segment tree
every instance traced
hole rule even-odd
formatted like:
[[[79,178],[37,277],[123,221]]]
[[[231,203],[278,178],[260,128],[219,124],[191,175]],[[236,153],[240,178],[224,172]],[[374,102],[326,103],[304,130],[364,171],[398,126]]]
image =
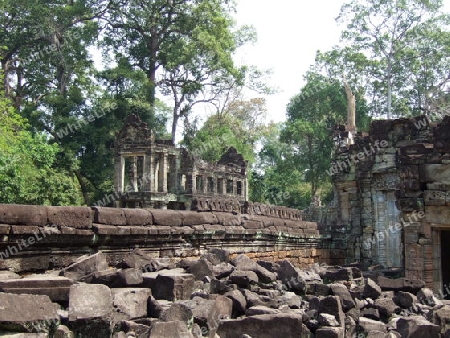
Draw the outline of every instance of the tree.
[[[280,140],[281,132],[285,125],[281,123],[270,123],[266,128],[260,141],[261,148],[257,155],[257,159],[249,179],[250,200],[259,202],[285,206],[301,209],[305,208],[309,205],[311,198],[309,185],[304,182],[304,178],[303,169],[298,167],[294,162],[295,158],[292,154],[290,145]]]
[[[305,76],[306,84],[298,95],[292,98],[287,107],[287,121],[281,133],[281,140],[290,146],[290,150],[287,154],[286,161],[290,161],[293,167],[303,173],[304,180],[310,184],[311,197],[320,192],[320,188],[324,182],[329,182],[330,178],[327,174],[331,164],[331,154],[334,146],[331,135],[337,122],[342,124],[346,121],[347,103],[346,93],[343,84],[336,80],[326,78],[322,75],[310,72]],[[364,99],[356,93],[356,120],[358,129],[363,130],[368,125],[367,108]]]
[[[147,99],[152,107],[155,103],[157,88],[165,95],[171,95],[174,103],[171,133],[173,141],[175,139],[177,124],[179,119],[188,115],[195,104],[212,100],[221,92],[241,83],[244,77],[241,69],[236,69],[231,56],[239,44],[248,38],[232,31],[233,22],[228,14],[233,8],[233,1],[205,0],[175,0],[171,1],[159,0],[145,2],[117,0],[112,0],[106,28],[105,45],[112,48],[118,55],[127,57],[131,65],[144,71],[149,83]]]
[[[56,144],[49,144],[45,136],[40,133],[33,134],[27,130],[27,122],[15,110],[11,101],[5,97],[3,91],[0,89],[0,203],[36,204],[57,205],[74,205],[81,203],[80,194],[75,180],[66,173],[55,168],[57,160],[57,155],[60,150]]]
[[[216,161],[232,146],[238,150],[251,165],[255,159],[255,150],[256,144],[265,130],[265,121],[266,111],[265,100],[261,98],[254,98],[249,100],[234,100],[228,103],[224,109],[210,116],[199,130],[186,135],[184,139],[183,144],[192,152],[202,159],[210,161]]]
[[[391,118],[394,110],[397,115],[404,114],[411,114],[424,108],[424,104],[429,100],[429,95],[443,90],[449,82],[450,60],[448,52],[449,45],[448,16],[441,13],[442,1],[400,0],[391,1],[379,0],[354,0],[342,6],[338,21],[346,25],[346,29],[342,33],[343,47],[335,47],[332,51],[318,54],[317,60],[332,78],[346,76],[354,87],[368,88],[366,95],[372,99],[372,112],[386,114],[387,118]]]
[[[84,122],[83,117],[90,108],[98,89],[93,82],[93,69],[87,48],[93,43],[99,30],[95,20],[104,14],[107,6],[103,1],[86,0],[73,2],[61,1],[48,2],[39,0],[31,3],[23,0],[15,1],[5,0],[2,4],[2,19],[0,23],[0,30],[5,46],[0,52],[5,77],[3,82],[5,93],[21,116],[26,118],[28,123],[26,128],[35,133],[51,135],[53,142],[59,144],[57,158],[53,165],[71,177],[76,177],[85,197],[87,193],[83,176],[79,169],[79,153],[83,147],[83,143],[76,143],[73,135],[63,135],[57,133],[65,130],[75,122]],[[71,126],[70,134],[74,131]]]

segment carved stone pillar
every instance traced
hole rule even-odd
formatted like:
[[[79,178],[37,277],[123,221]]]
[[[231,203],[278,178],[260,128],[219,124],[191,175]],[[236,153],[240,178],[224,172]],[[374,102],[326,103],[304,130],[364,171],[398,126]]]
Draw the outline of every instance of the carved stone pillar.
[[[168,155],[167,153],[163,153],[161,165],[162,165],[162,171],[161,169],[162,175],[162,191],[163,193],[167,193],[167,181],[168,163]]]
[[[191,192],[192,194],[196,194],[197,192],[196,188],[197,174],[196,172],[192,172],[192,176],[191,181],[192,181],[191,188]]]
[[[150,154],[146,154],[144,157],[144,167],[142,175],[142,185],[141,190],[144,191],[151,191],[152,189],[152,182],[151,178],[152,166],[152,158]]]
[[[125,165],[125,160],[122,155],[117,155],[115,158],[115,170],[114,181],[115,189],[119,194],[123,193],[124,185]]]
[[[149,176],[148,176],[150,180],[149,189],[151,192],[155,192],[158,190],[154,188],[158,186],[155,185],[155,158],[153,153],[151,153],[149,157],[148,155],[149,163]]]
[[[138,191],[138,187],[137,180],[138,182],[137,171],[137,157],[135,156],[132,157],[131,174],[132,182],[131,182],[133,189],[134,193]]]

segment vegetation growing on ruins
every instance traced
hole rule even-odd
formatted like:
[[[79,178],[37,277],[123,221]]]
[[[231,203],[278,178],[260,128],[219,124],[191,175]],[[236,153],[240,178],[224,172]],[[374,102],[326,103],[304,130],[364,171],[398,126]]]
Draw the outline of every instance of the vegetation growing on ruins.
[[[287,105],[287,122],[278,124],[267,122],[265,101],[259,96],[272,92],[266,84],[265,73],[249,65],[237,66],[232,57],[239,47],[255,40],[256,35],[251,27],[236,27],[233,18],[236,4],[231,0],[158,0],[142,2],[118,0],[48,1],[4,0],[1,6],[0,37],[0,56],[3,74],[1,91],[0,178],[0,202],[40,204],[91,204],[112,189],[114,136],[130,113],[138,114],[159,138],[182,138],[182,145],[203,159],[214,161],[230,146],[234,146],[253,166],[250,182],[251,200],[302,208],[306,207],[313,196],[329,197],[331,186],[326,170],[330,168],[330,154],[334,146],[330,137],[336,123],[345,123],[347,105],[344,81],[348,83],[356,97],[357,128],[365,131],[373,116],[409,116],[424,113],[431,115],[440,106],[448,106],[448,84],[450,80],[450,17],[442,12],[442,0],[421,1],[417,0],[350,0],[342,8],[337,21],[343,24],[342,43],[329,51],[318,51],[315,63],[304,77],[305,85]],[[91,47],[102,51],[106,62],[102,70],[95,69]],[[192,112],[201,104],[208,104],[212,113],[203,118],[202,126]],[[242,96],[243,88],[253,89],[252,98]]]

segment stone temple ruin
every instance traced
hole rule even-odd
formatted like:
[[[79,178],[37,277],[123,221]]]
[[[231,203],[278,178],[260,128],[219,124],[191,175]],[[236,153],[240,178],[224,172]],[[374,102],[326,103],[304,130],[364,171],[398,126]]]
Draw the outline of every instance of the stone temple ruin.
[[[248,197],[247,164],[242,155],[238,154],[234,148],[230,148],[217,163],[209,163],[201,160],[190,154],[184,149],[178,148],[169,140],[156,140],[153,134],[141,120],[133,114],[128,117],[115,142],[115,190],[119,196],[115,203],[118,207],[141,208],[178,209],[183,210],[191,208],[192,200],[198,198],[233,198],[240,202],[246,201]]]
[[[255,337],[337,337],[450,337],[450,273],[448,267],[450,231],[450,116],[434,124],[425,116],[406,119],[373,121],[369,133],[357,132],[350,117],[347,126],[337,126],[335,133],[336,149],[330,170],[335,192],[334,202],[329,206],[312,205],[303,211],[247,201],[246,161],[232,148],[216,163],[202,162],[168,142],[156,140],[137,116],[130,116],[116,141],[115,186],[118,193],[116,208],[32,206],[0,204],[0,302],[5,311],[0,311],[0,332],[42,333],[57,332],[59,337],[93,337],[127,337],[128,333],[137,337],[240,338],[245,334]],[[26,304],[27,313],[16,304]]]
[[[333,176],[335,195],[335,206],[309,209],[310,217],[324,226],[323,230],[333,236],[334,248],[341,251],[346,262],[359,261],[369,265],[380,265],[386,269],[403,271],[407,278],[424,280],[428,286],[436,290],[442,290],[450,285],[450,273],[447,266],[450,255],[450,247],[446,244],[450,237],[450,117],[445,117],[441,123],[430,123],[427,117],[423,116],[409,119],[385,120],[377,120],[373,122],[369,133],[357,133],[353,142],[348,142],[348,131],[341,127],[336,133],[336,139],[339,143],[330,172]]]

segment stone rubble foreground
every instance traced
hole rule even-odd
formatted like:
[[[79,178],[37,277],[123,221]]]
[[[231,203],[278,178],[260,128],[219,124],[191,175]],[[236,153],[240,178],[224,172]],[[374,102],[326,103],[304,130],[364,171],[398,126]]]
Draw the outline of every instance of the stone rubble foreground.
[[[134,249],[116,266],[109,266],[103,252],[81,257],[63,269],[23,277],[8,270],[0,271],[0,331],[3,337],[54,337],[58,338],[81,337],[115,338],[136,337],[169,338],[233,338],[314,337],[318,338],[371,337],[389,338],[400,337],[450,337],[450,306],[427,289],[423,281],[401,278],[393,279],[384,277],[377,270],[362,272],[355,264],[343,267],[313,265],[309,270],[297,268],[285,259],[277,262],[255,261],[242,254],[231,259],[227,251],[219,249],[211,249],[199,259],[173,262],[169,259],[153,259],[142,250]]]

